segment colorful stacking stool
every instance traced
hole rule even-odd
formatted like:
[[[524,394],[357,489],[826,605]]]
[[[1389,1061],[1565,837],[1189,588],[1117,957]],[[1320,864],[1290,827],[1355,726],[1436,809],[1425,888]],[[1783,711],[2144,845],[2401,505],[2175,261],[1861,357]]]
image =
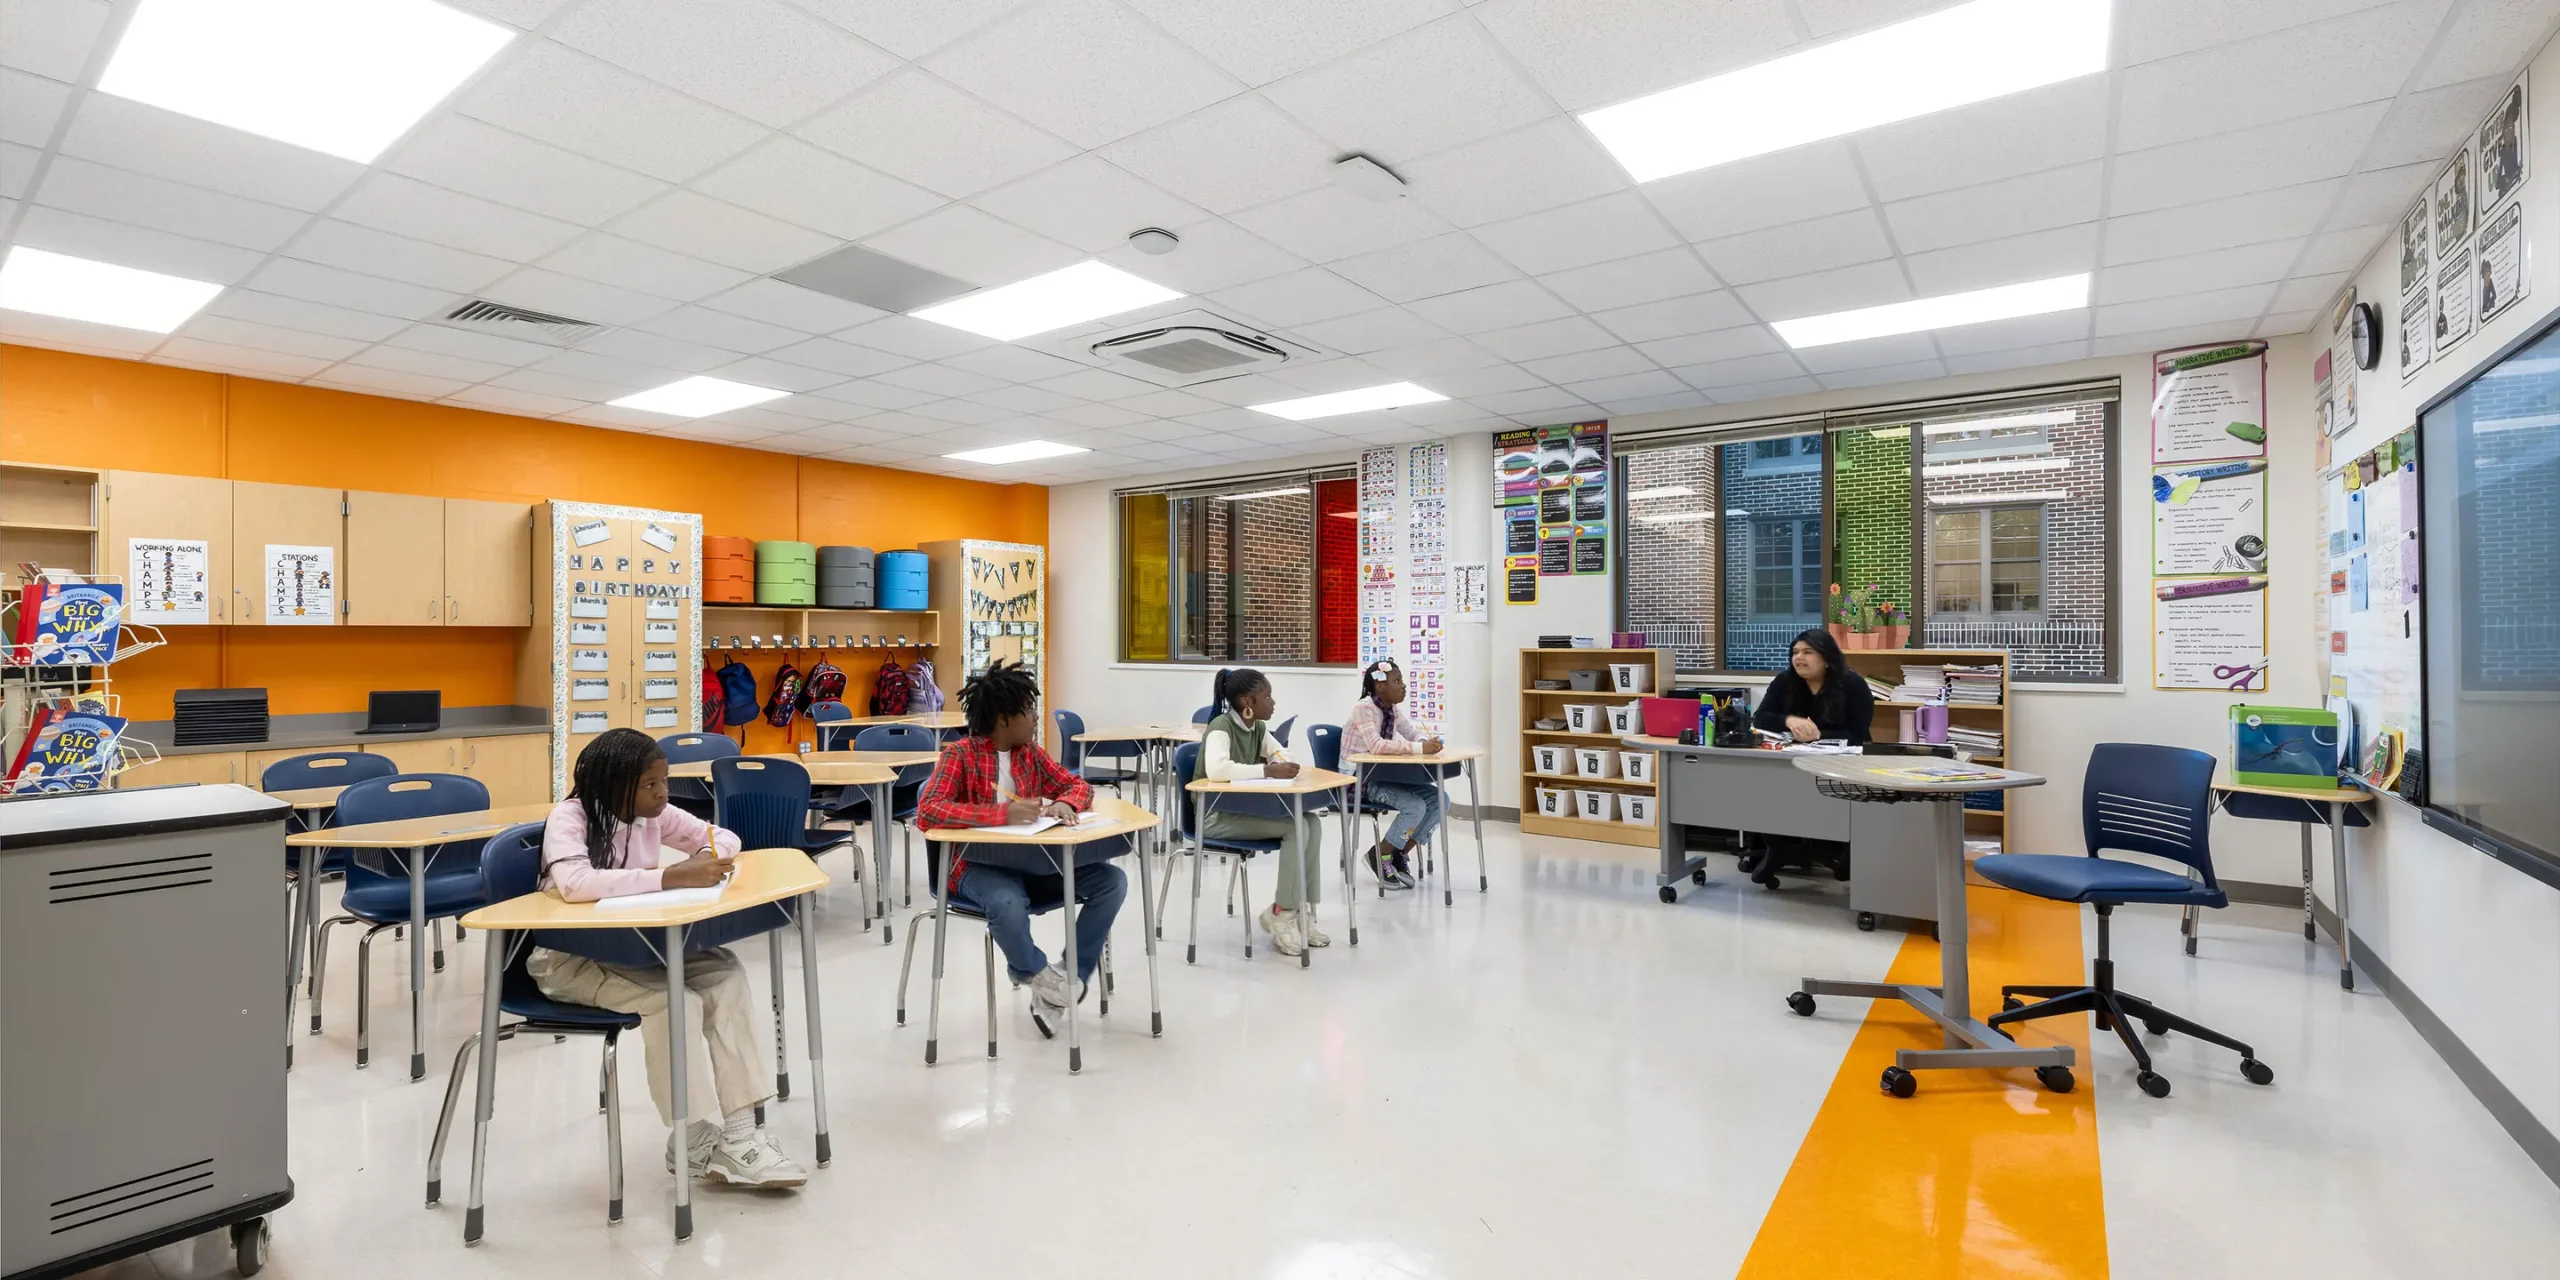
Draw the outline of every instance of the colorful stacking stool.
[[[875,553],[868,547],[822,546],[817,549],[817,607],[831,609],[871,609],[875,607]]]

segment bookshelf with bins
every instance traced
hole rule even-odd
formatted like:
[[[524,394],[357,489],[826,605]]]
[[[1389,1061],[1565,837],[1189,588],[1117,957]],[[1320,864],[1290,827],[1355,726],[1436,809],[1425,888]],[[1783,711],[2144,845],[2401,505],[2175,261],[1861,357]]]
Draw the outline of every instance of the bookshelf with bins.
[[[1666,689],[1670,675],[1666,652],[1654,649],[1530,648],[1520,650],[1521,743],[1519,768],[1522,828],[1523,832],[1652,848],[1658,844],[1657,827],[1651,823],[1640,825],[1621,820],[1595,821],[1576,816],[1552,817],[1540,812],[1537,793],[1541,786],[1566,790],[1599,790],[1617,797],[1653,797],[1656,785],[1651,778],[1577,776],[1569,766],[1563,774],[1541,772],[1536,768],[1538,746],[1602,749],[1616,757],[1624,734],[1612,731],[1604,721],[1595,732],[1533,728],[1541,718],[1565,718],[1567,705],[1581,703],[1616,706],[1634,703],[1647,694],[1612,692],[1608,670],[1613,664],[1642,663],[1651,669],[1650,695]],[[1569,682],[1574,670],[1598,670],[1599,690],[1538,689],[1539,679]]]
[[[2005,767],[2016,751],[2009,732],[2010,660],[2005,650],[1854,649],[1843,651],[1850,667],[1867,680],[1874,695],[1874,718],[1869,734],[1874,741],[1905,741],[1900,725],[1901,714],[1928,705],[1925,701],[1895,698],[1894,694],[1904,683],[1904,667],[1989,668],[1996,672],[1996,680],[1988,676],[1947,681],[1951,684],[1971,683],[1996,694],[1996,702],[1948,700],[1949,739],[1962,757]],[[1964,828],[1967,842],[1995,841],[2000,851],[2008,851],[2008,791],[1983,792],[2002,807],[1995,810],[1966,807]],[[1996,741],[1997,750],[1984,749]]]

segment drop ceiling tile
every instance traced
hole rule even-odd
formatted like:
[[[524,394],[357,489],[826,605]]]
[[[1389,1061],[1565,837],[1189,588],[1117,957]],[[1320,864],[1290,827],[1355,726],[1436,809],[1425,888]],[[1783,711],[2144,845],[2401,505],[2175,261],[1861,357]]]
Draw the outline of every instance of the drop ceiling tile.
[[[2100,223],[2086,223],[1922,253],[1906,253],[1901,260],[1920,296],[1932,296],[2093,271],[2097,264]]]
[[[535,364],[557,353],[559,349],[548,345],[430,323],[422,323],[411,327],[386,340],[388,345],[428,352],[457,356],[513,367]]]
[[[580,345],[579,352],[658,370],[661,382],[675,380],[673,375],[702,373],[736,359],[741,353],[627,326],[586,340]]]
[[[608,325],[628,325],[678,305],[676,300],[540,268],[524,268],[482,292],[488,299],[592,323]]]
[[[1090,150],[1220,101],[1243,86],[1125,9],[1104,0],[1042,0],[933,54],[927,65],[942,78]]]
[[[578,225],[511,208],[393,173],[375,171],[330,212],[343,221],[450,248],[518,262],[531,261],[566,244],[583,232]]]
[[[81,102],[60,147],[63,153],[128,170],[291,208],[317,210],[334,200],[365,171],[356,163],[101,93],[91,93]]]
[[[833,334],[835,338],[917,360],[941,359],[986,346],[990,340],[965,331],[902,315],[891,315]]]
[[[1478,368],[1459,369],[1420,375],[1429,389],[1458,399],[1471,400],[1478,396],[1502,392],[1532,389],[1544,385],[1542,380],[1514,365],[1507,363]]]
[[[526,371],[566,376],[620,389],[602,399],[619,398],[632,392],[662,385],[671,380],[669,369],[653,362],[631,360],[590,348],[560,352]],[[504,385],[520,385],[510,376],[495,380]],[[664,340],[655,340],[662,345],[652,349],[664,351]]]
[[[446,402],[463,406],[524,415],[549,417],[586,408],[590,402],[568,397],[487,385],[467,387],[447,397]]]
[[[793,414],[774,409],[769,403],[729,411],[704,420],[744,427],[758,428],[775,434],[767,439],[762,447],[779,447],[798,433],[824,425],[821,420]]]
[[[1233,222],[1279,247],[1318,263],[1329,263],[1428,238],[1449,230],[1448,223],[1408,198],[1374,202],[1338,186],[1327,185],[1232,215]]]
[[[2340,193],[2342,183],[2332,180],[2108,219],[2105,227],[2104,260],[2110,266],[2309,234]],[[2423,183],[2428,175],[2419,173],[2415,181]],[[2397,208],[2383,216],[2396,219]],[[2401,197],[2415,193],[2414,183]]]
[[[2275,284],[2259,284],[2147,301],[2116,304],[2098,307],[2095,334],[2100,338],[2162,329],[2227,321],[2254,321],[2275,294]]]
[[[226,285],[239,282],[259,266],[262,255],[250,250],[34,204],[26,206],[16,233],[16,242],[38,249]]]
[[[1854,147],[1879,199],[1900,200],[2100,159],[2107,153],[2110,78],[2089,76],[1881,127],[1857,135]]]
[[[843,383],[811,393],[813,397],[840,402],[861,408],[865,413],[902,410],[940,398],[932,393],[893,386],[865,379]]]
[[[758,278],[700,300],[702,306],[808,334],[833,332],[875,319],[886,313],[774,279]]]
[[[1041,411],[1046,415],[1059,421],[1088,427],[1117,428],[1148,421],[1147,416],[1113,404],[1086,402],[1080,402]]]
[[[2253,332],[2254,337],[2278,337],[2309,332],[2323,313],[2317,309],[2304,311],[2273,314],[2262,320]]]
[[[409,372],[341,364],[307,380],[313,385],[364,393],[412,399],[440,399],[454,394],[471,385],[463,381]]]
[[[468,10],[489,18],[528,30],[538,25],[564,4],[567,0],[447,0],[452,6]]]
[[[12,69],[0,68],[0,139],[36,148],[49,145],[55,128],[73,92],[70,84]]]
[[[1008,383],[1031,383],[1076,372],[1086,367],[1074,361],[1008,343],[1000,343],[946,358],[941,363],[970,373]]]
[[[1159,390],[1154,384],[1101,369],[1086,369],[1034,384],[1042,388],[1087,401],[1117,401]]]
[[[930,4],[918,4],[911,0],[795,0],[800,7],[908,60],[919,58],[1017,7],[1021,0],[937,0]]]
[[[2111,214],[2133,213],[2346,175],[2356,168],[2390,103],[2377,102],[2254,128],[2225,132],[2162,147],[2117,154],[2107,207]],[[2435,151],[2416,160],[2441,156],[2446,151]],[[2458,137],[2463,126],[2456,126],[2450,136]]]
[[[347,366],[397,371],[451,379],[464,384],[475,384],[514,371],[514,366],[493,363],[381,344],[348,359]]]
[[[1788,319],[1907,300],[1914,296],[1897,263],[1874,262],[1742,287],[1735,291],[1754,313],[1768,320]]]
[[[1490,0],[1472,10],[1506,49],[1570,111],[1582,111],[1634,98],[1765,60],[1799,43],[1783,0],[1659,0],[1638,5],[1608,0]]]
[[[717,366],[707,371],[712,376],[739,383],[804,394],[837,385],[847,380],[841,375],[788,363],[768,355],[748,358]],[[847,408],[837,404],[834,413],[842,417]]]
[[[1629,346],[1611,346],[1569,354],[1521,361],[1521,367],[1527,372],[1558,384],[1581,383],[1660,371],[1654,363]],[[1582,398],[1596,402],[1600,397],[1584,394]]]
[[[1904,252],[1920,252],[2097,220],[2102,212],[2103,165],[2091,163],[1890,203],[1883,210],[1896,242]]]
[[[761,139],[765,131],[746,118],[723,111],[631,73],[549,42],[534,42],[465,93],[457,108],[462,114],[600,160],[669,181],[683,181]]]
[[[907,411],[915,415],[949,423],[980,425],[1006,420],[1017,416],[1012,411],[964,399],[943,399],[915,406]]]
[[[2107,268],[2098,275],[2094,299],[2101,304],[2143,301],[2283,279],[2306,243],[2301,239],[2287,239]]]
[[[1844,390],[1915,382],[1946,377],[1948,372],[1942,360],[1933,359],[1893,365],[1862,368],[1818,376],[1817,381],[1825,390]]]
[[[1554,114],[1547,100],[1522,78],[1468,17],[1453,17],[1420,27],[1335,61],[1266,86],[1263,92],[1276,104],[1340,148],[1390,165],[1524,125]]]
[[[2251,320],[2242,319],[2206,322],[2169,329],[2098,337],[2089,344],[2091,357],[2142,355],[2170,348],[2227,341],[2254,327]]]
[[[1803,368],[1790,353],[1772,353],[1671,369],[1673,373],[1691,386],[1706,391],[1722,391],[1803,376]],[[1728,402],[1724,396],[1718,396],[1719,402]]]
[[[2347,180],[2324,225],[2339,227],[2380,223],[2393,224],[2444,168],[2442,161],[2360,172]],[[2316,188],[2331,184],[2310,184]]]
[[[1326,185],[1339,151],[1260,95],[1247,92],[1111,145],[1098,154],[1105,160],[1211,212],[1225,214]]]
[[[0,28],[5,28],[9,38],[0,44],[0,64],[66,82],[78,81],[93,49],[104,34],[113,10],[105,0],[0,0]]]
[[[1679,243],[1648,204],[1629,191],[1474,228],[1472,234],[1493,251],[1530,274],[1546,274],[1636,254],[1674,247]]]
[[[1519,362],[1619,345],[1618,339],[1588,318],[1576,315],[1471,335],[1478,345],[1506,359]]]
[[[667,194],[614,222],[613,233],[745,271],[762,275],[802,262],[840,247],[831,237],[683,189]]]
[[[1174,37],[1248,85],[1264,84],[1349,53],[1455,11],[1454,0],[1321,0],[1276,6],[1251,0],[1130,0],[1133,6]]]
[[[1224,448],[1229,439],[1184,423],[1144,417],[1137,417],[1130,421],[1115,425],[1110,428],[1116,434],[1147,441],[1179,440],[1203,449]],[[1055,416],[1063,420],[1072,420],[1061,414]]]
[[[863,378],[913,361],[871,348],[824,338],[813,338],[768,352],[768,358],[840,375],[847,378]],[[899,406],[878,406],[889,409]]]
[[[926,212],[943,203],[942,197],[787,135],[775,135],[690,184],[694,190],[737,206],[844,239],[857,239]]]
[[[1756,323],[1724,329],[1636,343],[1637,349],[1658,364],[1672,368],[1784,351],[1784,344],[1766,327]]]
[[[405,320],[247,288],[231,288],[215,296],[201,315],[222,316],[304,332],[367,343],[383,340],[409,326]]]
[[[1460,371],[1482,370],[1501,364],[1501,359],[1465,338],[1450,337],[1428,342],[1365,353],[1364,359],[1405,379],[1441,378]]]
[[[701,306],[684,306],[660,314],[638,324],[643,331],[699,345],[744,354],[762,354],[806,339],[804,333]]]
[[[40,204],[261,252],[271,252],[285,243],[310,219],[307,213],[100,165],[66,155],[55,157],[35,198]]]
[[[1519,273],[1467,234],[1453,232],[1335,262],[1332,269],[1381,296],[1400,302],[1448,293],[1517,278]]]
[[[1936,359],[1939,353],[1929,332],[1880,337],[1798,350],[1792,353],[1797,362],[1817,377],[1848,372],[1863,368],[1902,364]]]
[[[1627,342],[1643,342],[1752,323],[1753,318],[1732,293],[1720,290],[1594,313],[1590,317]]]
[[[153,354],[154,361],[276,378],[297,380],[317,374],[330,367],[331,361],[180,336],[163,343]]]
[[[2551,6],[2541,0],[2475,0],[2459,11],[2425,66],[2409,87],[2416,90],[2434,89],[2477,78],[2511,79],[2527,57],[2535,56],[2554,27]]]
[[[1073,248],[1028,232],[965,204],[953,204],[863,241],[866,247],[913,264],[986,287],[995,287],[1071,265],[1084,257]]]
[[[1406,161],[1397,170],[1415,198],[1458,226],[1470,227],[1513,218],[1627,189],[1631,185],[1624,171],[1607,157],[1581,125],[1565,117],[1549,117],[1520,128]]]
[[[1410,302],[1407,307],[1423,318],[1456,334],[1474,334],[1573,315],[1574,311],[1541,286],[1531,281],[1516,280]]]
[[[933,393],[945,397],[960,397],[1005,385],[996,379],[939,364],[927,363],[908,366],[873,376],[872,381]]]
[[[604,232],[592,232],[542,260],[541,265],[548,270],[669,299],[692,300],[740,286],[751,278],[747,273]]]
[[[24,312],[0,310],[0,338],[56,349],[140,360],[165,340],[165,335]]]
[[[794,434],[795,447],[818,451],[850,451],[855,455],[848,460],[861,461],[858,446],[878,444],[894,438],[890,433],[851,423],[827,423]]]
[[[1470,403],[1500,415],[1542,414],[1582,404],[1581,396],[1554,387],[1541,387],[1521,391],[1492,393],[1470,397]]]
[[[1188,392],[1172,389],[1156,389],[1145,393],[1116,399],[1115,403],[1126,409],[1160,418],[1173,418],[1187,415],[1212,413],[1228,406]]]
[[[1204,294],[1306,268],[1305,261],[1219,218],[1173,229],[1181,242],[1171,255],[1149,255],[1125,245],[1100,255],[1102,260],[1138,276],[1188,294]]]
[[[1263,403],[1295,397],[1304,391],[1295,384],[1282,381],[1266,374],[1245,374],[1211,381],[1184,388],[1186,392],[1224,405],[1239,406]]]
[[[314,221],[284,252],[291,257],[455,293],[471,293],[509,273],[514,263],[403,237],[324,217]]]
[[[1375,309],[1385,305],[1385,300],[1321,268],[1310,268],[1216,292],[1208,299],[1218,308],[1231,308],[1240,318],[1283,328]]]
[[[2417,3],[2376,8],[2132,67],[2121,73],[2121,102],[2115,142],[2119,149],[2140,149],[2392,97],[2406,81],[2430,43],[2442,11],[2437,4]]]
[[[677,420],[655,430],[653,434],[699,442],[735,445],[758,445],[776,434],[763,427],[710,419]]]
[[[643,385],[599,381],[541,369],[523,369],[492,379],[486,387],[587,403],[597,403],[624,396],[641,389]]]
[[[1442,329],[1401,308],[1384,308],[1379,310],[1298,326],[1296,335],[1330,349],[1350,354],[1362,354],[1421,343],[1448,336]]]
[[[897,67],[899,60],[842,30],[772,0],[726,0],[713,6],[690,0],[587,0],[548,32],[551,39],[769,126],[788,125]]]
[[[1538,281],[1563,300],[1587,312],[1597,312],[1712,291],[1718,282],[1688,248],[1678,248],[1633,256],[1541,276]]]
[[[2272,311],[2283,313],[2320,308],[2331,301],[2349,283],[2350,277],[2346,272],[2312,276],[2302,276],[2282,281],[2268,306]]]
[[[1933,338],[1939,352],[1948,358],[2086,340],[2093,317],[2086,307],[2068,311],[1960,326],[1933,331],[1927,336]]]
[[[0,197],[14,202],[23,198],[32,182],[36,165],[43,155],[38,148],[0,141]],[[14,215],[14,205],[10,211]]]
[[[2358,269],[2393,230],[2387,226],[2361,226],[2323,232],[2311,239],[2298,266],[2299,271],[2311,274],[2321,274]]]
[[[2131,66],[2385,5],[2395,0],[2255,0],[2246,6],[2234,6],[2219,0],[2152,0],[2117,13],[2114,40],[2122,50],[2117,65]]]
[[[1092,254],[1124,246],[1130,233],[1145,227],[1178,228],[1210,216],[1202,208],[1163,192],[1097,156],[1088,154],[972,198],[971,204],[1011,223]]]
[[[586,227],[597,227],[668,189],[663,182],[460,115],[445,114],[428,121],[381,160],[382,169],[486,200]]]
[[[199,313],[178,330],[176,336],[332,362],[345,359],[366,348],[366,342],[352,338],[328,336],[223,316]]]
[[[1950,374],[1959,375],[1986,373],[2074,362],[2088,358],[2090,344],[2084,339],[2017,349],[1971,355],[1949,355],[1944,362]]]
[[[2357,163],[2362,168],[2381,169],[2442,159],[2462,144],[2471,129],[2492,110],[2510,85],[2508,79],[2500,77],[2459,82],[2422,92],[2405,93],[2398,99],[2391,116],[2374,135],[2370,147]]]
[[[1746,285],[1893,257],[1893,245],[1872,209],[1863,208],[1826,217],[1757,231],[1697,245],[1697,253],[1728,284]]]
[[[1018,414],[1047,412],[1078,407],[1083,403],[1065,395],[1031,386],[1004,386],[970,396],[970,400]]]

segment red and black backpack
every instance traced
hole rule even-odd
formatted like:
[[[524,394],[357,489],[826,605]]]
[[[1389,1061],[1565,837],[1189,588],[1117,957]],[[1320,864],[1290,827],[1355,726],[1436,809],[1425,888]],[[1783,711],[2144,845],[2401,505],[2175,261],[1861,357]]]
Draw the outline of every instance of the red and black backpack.
[[[702,672],[701,689],[702,731],[712,733],[725,732],[727,727],[724,716],[725,692],[718,674],[706,666]]]
[[[775,675],[770,698],[765,709],[764,717],[767,723],[778,728],[788,728],[799,714],[802,675],[796,666],[785,660]]]
[[[870,703],[870,713],[876,716],[905,714],[909,711],[910,685],[904,668],[892,658],[885,659],[875,678],[875,687]]]
[[[815,704],[823,702],[841,702],[848,686],[848,678],[844,672],[822,656],[807,674],[802,700],[802,711]]]

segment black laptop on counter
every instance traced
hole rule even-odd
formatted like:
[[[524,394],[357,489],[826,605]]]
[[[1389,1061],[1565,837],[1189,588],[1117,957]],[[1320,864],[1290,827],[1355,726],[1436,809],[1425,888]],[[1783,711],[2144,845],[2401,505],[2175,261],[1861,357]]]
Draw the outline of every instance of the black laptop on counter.
[[[357,732],[364,735],[394,734],[433,731],[441,727],[440,690],[414,690],[410,691],[371,691],[368,696],[368,717],[366,726]]]

